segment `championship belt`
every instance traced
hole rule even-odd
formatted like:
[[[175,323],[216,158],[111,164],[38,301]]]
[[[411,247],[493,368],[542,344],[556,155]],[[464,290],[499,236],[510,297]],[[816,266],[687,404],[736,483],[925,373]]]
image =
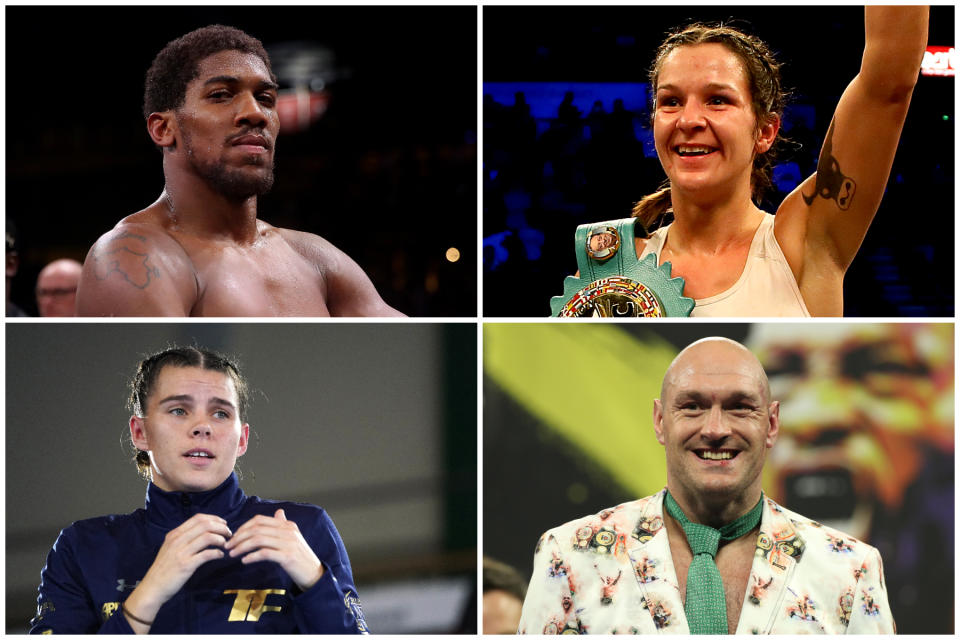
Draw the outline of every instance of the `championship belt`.
[[[575,244],[579,275],[565,277],[563,295],[551,299],[551,316],[558,317],[665,317],[689,316],[695,305],[695,300],[683,296],[684,279],[679,277],[671,278],[671,263],[666,262],[661,266],[657,266],[657,256],[651,253],[638,262],[634,240],[635,218],[624,219],[578,226],[575,236]]]

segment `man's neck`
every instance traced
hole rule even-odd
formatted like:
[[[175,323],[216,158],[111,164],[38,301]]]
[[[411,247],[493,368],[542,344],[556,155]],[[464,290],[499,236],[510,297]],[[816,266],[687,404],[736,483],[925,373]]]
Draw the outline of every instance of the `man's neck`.
[[[230,199],[214,190],[203,180],[197,176],[189,174],[168,175],[163,192],[159,199],[171,230],[198,237],[214,239],[220,238],[243,244],[253,243],[257,238],[257,196],[251,196],[243,200]]]
[[[745,514],[755,507],[761,496],[761,490],[759,486],[750,488],[739,496],[714,498],[690,493],[678,487],[671,487],[668,482],[668,489],[676,502],[690,521],[696,523],[718,528],[732,522]]]

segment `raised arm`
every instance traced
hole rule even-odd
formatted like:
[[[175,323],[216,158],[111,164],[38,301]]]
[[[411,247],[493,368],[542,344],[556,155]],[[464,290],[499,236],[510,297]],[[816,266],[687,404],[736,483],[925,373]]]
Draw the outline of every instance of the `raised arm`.
[[[865,6],[865,46],[860,71],[843,93],[827,130],[816,173],[801,184],[784,202],[778,212],[777,237],[804,289],[803,276],[808,270],[814,279],[838,274],[824,274],[824,260],[842,276],[855,256],[878,208],[887,182],[927,40],[928,6]]]
[[[326,295],[326,304],[332,316],[361,317],[401,317],[405,315],[385,303],[366,274],[351,258],[324,239],[314,234],[282,229],[283,237],[299,252],[314,264],[325,281]]]
[[[147,225],[137,224],[121,224],[100,238],[90,250],[85,260],[77,294],[77,316],[188,316],[197,297],[197,284],[191,262],[181,247],[172,239]]]

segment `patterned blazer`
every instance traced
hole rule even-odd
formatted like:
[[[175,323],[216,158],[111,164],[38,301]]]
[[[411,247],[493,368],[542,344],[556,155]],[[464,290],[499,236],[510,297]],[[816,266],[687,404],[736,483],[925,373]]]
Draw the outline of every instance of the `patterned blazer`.
[[[664,490],[653,496],[624,504],[546,531],[536,546],[533,574],[523,608],[519,632],[534,634],[690,633],[663,519]],[[884,583],[882,560],[875,548],[788,510],[765,497],[760,530],[736,633],[747,634],[869,633],[883,634],[895,632]]]

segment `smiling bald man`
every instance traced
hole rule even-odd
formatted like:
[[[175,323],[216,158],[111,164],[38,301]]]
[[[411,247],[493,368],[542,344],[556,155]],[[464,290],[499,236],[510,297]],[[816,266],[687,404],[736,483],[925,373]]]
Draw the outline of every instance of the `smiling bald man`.
[[[845,534],[787,510],[762,494],[762,470],[768,451],[775,445],[779,431],[779,403],[771,398],[766,374],[755,356],[741,344],[724,338],[705,338],[684,348],[665,372],[660,397],[653,402],[653,429],[666,454],[667,488],[652,496],[620,505],[551,529],[540,538],[535,552],[533,573],[520,621],[520,633],[633,633],[720,634],[895,633],[895,626],[889,609],[880,555],[876,549]]]

